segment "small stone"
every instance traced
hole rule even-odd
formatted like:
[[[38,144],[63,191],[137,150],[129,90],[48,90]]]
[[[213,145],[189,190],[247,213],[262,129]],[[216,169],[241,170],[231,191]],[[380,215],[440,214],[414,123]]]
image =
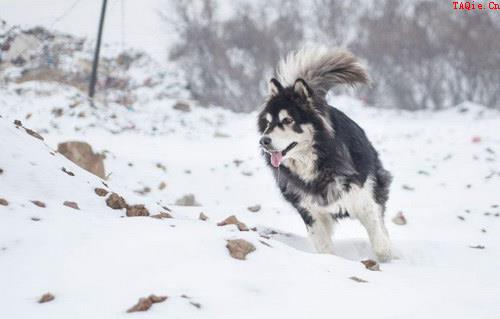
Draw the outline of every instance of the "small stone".
[[[234,225],[236,225],[240,231],[249,231],[249,228],[243,223],[237,219],[235,215],[231,215],[224,220],[218,223],[217,226]]]
[[[32,219],[30,220],[34,221],[38,221],[42,220],[38,217],[35,216],[30,218]]]
[[[485,249],[485,246],[483,245],[476,245],[472,246],[473,245],[469,246],[470,248],[477,249],[482,249],[480,250]]]
[[[376,261],[369,259],[368,260],[364,260],[360,262],[365,266],[366,269],[373,271],[380,271],[380,267],[378,263]]]
[[[166,183],[162,181],[159,185],[158,188],[160,190],[164,190],[166,187],[167,186]]]
[[[65,201],[63,204],[63,205],[74,209],[79,210],[79,207],[77,203],[72,201]]]
[[[148,297],[144,298],[140,298],[136,305],[127,310],[128,313],[135,312],[143,311],[147,311],[154,303],[158,303],[163,302],[167,299],[167,296],[161,296],[151,295]]]
[[[153,215],[150,216],[150,217],[158,219],[173,218],[169,213],[164,212],[160,212],[160,213]]]
[[[101,188],[95,188],[94,191],[98,196],[103,197],[107,195],[108,193],[109,192],[105,189]]]
[[[127,207],[126,212],[126,216],[130,217],[145,216],[149,216],[149,212],[147,208],[145,208],[145,206],[141,204],[137,204],[139,205],[132,205]]]
[[[3,174],[4,170],[0,168],[0,175]]]
[[[200,212],[199,216],[199,220],[205,221],[208,220],[208,216],[206,215],[202,212]]]
[[[41,135],[34,131],[28,128],[25,128],[26,133],[38,139],[43,141],[44,139]]]
[[[396,216],[392,219],[392,222],[397,225],[403,225],[407,224],[407,222],[406,218],[403,213],[404,212],[400,212],[402,211],[398,212]]]
[[[407,185],[402,185],[402,188],[405,190],[410,191],[414,191],[415,189],[414,187]]]
[[[201,309],[201,304],[196,302],[190,301],[190,304],[199,309]]]
[[[128,207],[128,205],[123,197],[115,193],[112,193],[106,200],[106,205],[113,209],[122,209]]]
[[[228,138],[231,136],[225,133],[219,132],[221,131],[216,131],[213,136],[216,138]]]
[[[357,282],[361,283],[365,283],[369,282],[365,280],[355,276],[350,277],[348,278],[350,279]]]
[[[2,198],[0,198],[0,205],[4,206],[8,206],[9,204],[9,203],[6,199]]]
[[[457,218],[463,221],[466,219],[462,216],[458,215]]]
[[[234,240],[227,240],[227,243],[226,248],[229,250],[230,256],[236,259],[242,260],[246,260],[246,256],[250,253],[256,250],[255,246],[251,243],[243,239],[236,239]]]
[[[70,176],[74,176],[76,175],[72,172],[68,170],[64,167],[62,167],[62,171]]]
[[[247,209],[251,212],[256,212],[260,211],[261,207],[262,206],[258,204],[256,205],[247,207]]]
[[[37,200],[34,200],[30,202],[34,203],[33,204],[39,207],[44,208],[46,207],[46,204],[42,202]]]
[[[55,296],[50,293],[44,293],[46,294],[42,295],[38,301],[38,303],[44,303],[49,302],[55,299]]]
[[[14,122],[14,125],[18,126],[22,126],[22,122],[19,120],[14,120],[13,124]]]
[[[173,109],[186,113],[191,111],[191,105],[184,101],[177,101],[175,105],[174,103]]]
[[[200,205],[196,200],[194,194],[187,194],[182,197],[176,200],[175,204],[179,206],[200,206]]]

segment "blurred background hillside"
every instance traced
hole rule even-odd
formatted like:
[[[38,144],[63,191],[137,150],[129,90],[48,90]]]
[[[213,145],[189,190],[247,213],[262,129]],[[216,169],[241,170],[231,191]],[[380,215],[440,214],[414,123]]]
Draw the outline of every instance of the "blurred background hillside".
[[[347,47],[360,57],[368,67],[372,78],[372,85],[352,92],[341,88],[335,92],[354,94],[368,104],[378,107],[412,110],[428,109],[438,110],[469,101],[500,110],[500,20],[496,11],[453,11],[452,1],[408,1],[384,0],[245,1],[209,0],[191,1],[153,0],[147,1],[109,0],[104,29],[103,61],[98,84],[98,96],[129,106],[138,102],[137,95],[141,87],[161,86],[157,94],[189,96],[204,105],[217,105],[237,111],[253,111],[262,103],[266,84],[279,58],[305,44],[319,44]],[[101,1],[49,1],[19,0],[2,2],[0,13],[2,24],[0,34],[1,81],[23,81],[35,79],[58,81],[77,87],[85,93],[88,80]],[[137,82],[129,71],[130,67],[149,64],[149,75]],[[11,66],[17,66],[17,71],[5,72]]]

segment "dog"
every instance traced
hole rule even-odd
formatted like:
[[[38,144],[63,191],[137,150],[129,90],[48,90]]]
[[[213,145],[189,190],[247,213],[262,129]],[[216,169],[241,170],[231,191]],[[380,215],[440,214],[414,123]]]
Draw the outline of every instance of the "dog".
[[[333,230],[340,219],[348,217],[359,220],[366,230],[373,250],[379,261],[388,261],[391,257],[391,243],[383,219],[392,178],[390,173],[384,169],[377,152],[366,136],[364,130],[346,115],[326,102],[326,95],[331,88],[339,84],[355,85],[359,83],[369,83],[368,74],[353,54],[345,50],[317,47],[309,47],[291,53],[277,64],[276,76],[270,80],[268,86],[268,96],[258,116],[258,129],[261,135],[260,146],[267,165],[271,168],[279,189],[284,197],[298,212],[306,225],[308,236],[318,253],[333,253],[333,245],[332,238]]]

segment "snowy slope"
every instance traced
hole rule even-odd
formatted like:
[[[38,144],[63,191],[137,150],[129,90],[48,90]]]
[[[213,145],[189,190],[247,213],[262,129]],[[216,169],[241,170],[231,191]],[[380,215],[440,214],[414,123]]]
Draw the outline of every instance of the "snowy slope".
[[[313,254],[299,216],[281,200],[255,146],[254,115],[237,115],[226,111],[195,107],[187,114],[167,107],[118,112],[119,117],[136,124],[137,129],[118,133],[104,129],[108,124],[91,115],[80,119],[75,115],[55,119],[43,106],[56,102],[63,107],[64,95],[56,92],[53,97],[31,106],[29,96],[22,112],[2,108],[1,120],[0,197],[9,200],[9,206],[0,206],[0,307],[3,318],[60,318],[70,316],[77,318],[124,318],[132,316],[191,318],[229,318],[331,316],[386,318],[497,318],[499,312],[500,222],[498,205],[500,140],[497,133],[500,115],[483,111],[481,106],[465,105],[470,111],[463,113],[451,110],[435,114],[419,113],[411,114],[362,108],[358,102],[342,97],[332,100],[363,126],[380,151],[386,166],[396,175],[386,221],[399,259],[381,265],[382,272],[368,271],[359,261],[373,257],[365,234],[357,222],[343,220],[336,235],[336,256]],[[125,211],[113,211],[92,190],[103,182],[80,169],[58,154],[50,155],[58,142],[75,138],[89,141],[97,151],[108,150],[105,165],[111,174],[106,183],[133,204],[144,202],[153,214],[162,208],[155,203],[168,204],[175,218],[159,220],[148,217],[121,218]],[[231,258],[226,248],[226,239],[244,238],[257,247],[244,261]],[[156,304],[145,314],[125,313],[138,299],[153,294],[169,296],[165,302]],[[140,128],[151,113],[177,119],[163,123],[156,134]],[[13,125],[13,119],[24,117],[24,112],[33,114],[23,124],[44,132],[45,143]],[[233,214],[257,231],[239,232],[235,226],[216,226],[218,222]],[[183,207],[172,205],[178,197],[193,192],[202,207]],[[395,225],[389,219],[402,210],[408,219],[408,225]],[[38,297],[50,291],[56,300],[43,304],[37,303]],[[62,205],[65,200],[76,201],[81,209],[77,211]],[[152,191],[143,196],[133,192],[149,185]],[[245,208],[256,203],[263,207],[254,214]],[[46,202],[46,209],[33,205],[31,199]],[[92,124],[79,131],[73,129],[79,122]],[[201,211],[210,217],[206,222],[197,219]],[[226,133],[229,137],[213,137],[216,131]],[[156,187],[162,180],[168,184],[165,190]],[[352,275],[369,282],[361,283],[351,280]],[[72,171],[75,177],[62,172],[61,166]],[[156,163],[162,163],[166,169],[157,168]],[[469,248],[481,244],[485,249]],[[234,159],[244,160],[238,166]]]

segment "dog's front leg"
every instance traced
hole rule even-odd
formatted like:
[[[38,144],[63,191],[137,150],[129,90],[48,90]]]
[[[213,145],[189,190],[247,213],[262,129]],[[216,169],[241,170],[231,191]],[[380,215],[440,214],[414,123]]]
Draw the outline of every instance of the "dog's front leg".
[[[331,237],[332,230],[333,224],[331,221],[324,219],[326,218],[319,213],[316,213],[301,207],[297,207],[298,211],[304,221],[308,232],[308,236],[315,248],[317,252],[324,253],[333,254],[333,243]],[[330,216],[326,216],[327,218]]]

